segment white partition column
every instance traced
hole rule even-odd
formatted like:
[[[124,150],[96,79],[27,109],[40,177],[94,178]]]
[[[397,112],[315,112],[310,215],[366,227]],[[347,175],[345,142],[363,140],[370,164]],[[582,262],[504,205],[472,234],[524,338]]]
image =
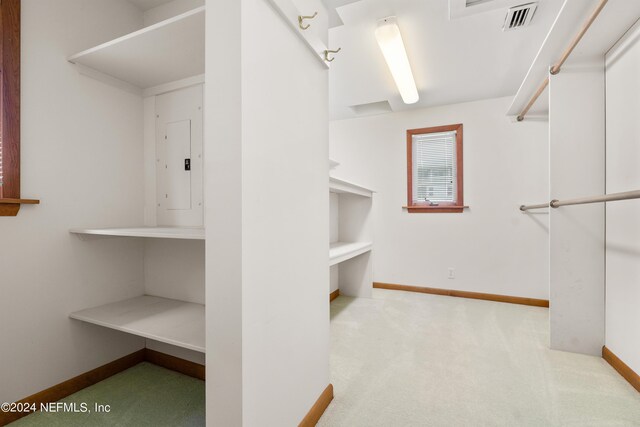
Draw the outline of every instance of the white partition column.
[[[328,69],[286,19],[298,22],[295,7],[291,5],[282,13],[268,0],[220,0],[207,3],[205,117],[205,165],[206,293],[207,426],[297,426],[329,385],[329,316],[327,246],[329,239],[329,196],[327,190],[328,146]],[[318,0],[307,9],[327,13]]]
[[[604,203],[566,206],[550,210],[550,344],[552,349],[595,355],[600,355],[604,340],[604,313],[605,255],[604,251],[605,213]],[[586,63],[566,65],[558,75],[550,78],[550,195],[557,200],[605,194],[605,113],[604,58]]]

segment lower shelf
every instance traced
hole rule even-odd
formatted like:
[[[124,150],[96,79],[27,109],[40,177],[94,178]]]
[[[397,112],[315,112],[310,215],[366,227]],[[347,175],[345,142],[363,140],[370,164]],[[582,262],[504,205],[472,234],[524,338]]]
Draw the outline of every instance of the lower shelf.
[[[71,313],[70,318],[125,332],[161,342],[204,353],[205,349],[205,305],[151,296],[143,296]]]
[[[330,244],[329,255],[329,266],[337,264],[357,256],[369,251],[372,249],[372,242],[337,242]]]

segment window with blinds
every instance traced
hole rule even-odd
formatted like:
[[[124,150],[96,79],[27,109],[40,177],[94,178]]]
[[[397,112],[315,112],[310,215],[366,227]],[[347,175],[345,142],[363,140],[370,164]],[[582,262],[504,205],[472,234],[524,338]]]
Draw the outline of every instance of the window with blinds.
[[[408,180],[408,212],[462,212],[463,208],[462,163],[462,124],[407,130]]]
[[[412,135],[413,175],[413,204],[442,202],[453,203],[457,200],[456,139],[456,131]]]

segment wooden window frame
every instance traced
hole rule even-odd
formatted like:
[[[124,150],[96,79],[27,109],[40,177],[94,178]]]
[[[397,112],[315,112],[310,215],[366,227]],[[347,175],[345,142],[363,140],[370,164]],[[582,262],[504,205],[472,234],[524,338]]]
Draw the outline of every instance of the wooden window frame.
[[[464,209],[469,207],[464,205],[463,182],[463,124],[453,124],[426,128],[410,129],[406,131],[407,139],[407,206],[405,206],[409,213],[462,213]],[[431,206],[425,203],[421,204],[413,203],[413,136],[423,134],[447,132],[456,131],[456,152],[457,174],[457,200],[454,202],[441,203],[437,206]]]
[[[39,200],[21,199],[20,188],[20,43],[21,27],[20,23],[21,5],[21,0],[1,0],[0,5],[0,61],[2,84],[0,90],[2,106],[1,129],[3,182],[0,188],[0,216],[16,216],[22,204],[38,204]]]

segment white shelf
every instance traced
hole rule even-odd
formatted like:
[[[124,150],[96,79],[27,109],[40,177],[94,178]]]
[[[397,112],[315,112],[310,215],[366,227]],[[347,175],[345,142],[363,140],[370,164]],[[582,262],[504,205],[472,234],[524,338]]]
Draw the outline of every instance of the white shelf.
[[[341,180],[330,176],[329,181],[329,191],[335,193],[356,195],[371,198],[374,192],[374,191],[365,187],[360,186],[347,181]]]
[[[132,228],[74,228],[69,230],[70,233],[82,235],[116,236],[123,237],[134,237],[157,238],[174,239],[201,240],[205,240],[205,232],[203,228],[175,227],[134,227]]]
[[[329,160],[329,165],[330,169],[334,169],[335,167],[339,166],[340,163],[334,160],[330,159]]]
[[[199,352],[205,352],[205,305],[151,296],[139,297],[71,313],[71,318],[109,328]]]
[[[81,52],[68,58],[69,62],[85,66],[104,74],[143,89],[203,74],[205,67],[205,7],[203,6]]]
[[[329,256],[329,267],[360,255],[367,252],[371,251],[372,247],[372,242],[355,242],[351,243],[343,242],[330,243]]]

